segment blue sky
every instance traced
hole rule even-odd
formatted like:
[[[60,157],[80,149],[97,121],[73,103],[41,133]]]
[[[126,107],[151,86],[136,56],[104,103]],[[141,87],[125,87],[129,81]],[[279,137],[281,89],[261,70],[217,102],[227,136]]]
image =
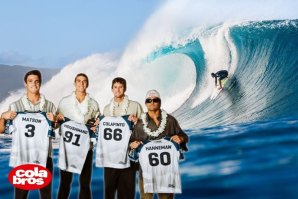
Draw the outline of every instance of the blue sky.
[[[38,67],[61,67],[78,59],[89,55],[95,53],[117,51],[121,51],[134,36],[142,26],[148,17],[160,6],[163,1],[159,0],[90,0],[86,1],[80,0],[53,0],[49,1],[31,0],[22,1],[14,0],[10,0],[1,2],[0,23],[1,27],[0,40],[0,64],[33,66]]]

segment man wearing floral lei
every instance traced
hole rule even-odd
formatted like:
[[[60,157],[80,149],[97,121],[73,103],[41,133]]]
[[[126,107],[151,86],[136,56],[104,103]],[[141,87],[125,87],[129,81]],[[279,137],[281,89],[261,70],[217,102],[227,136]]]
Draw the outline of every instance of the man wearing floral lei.
[[[57,119],[58,122],[66,119],[63,117],[66,117],[74,121],[82,124],[86,124],[93,125],[100,112],[98,104],[94,99],[90,97],[87,91],[89,84],[88,76],[84,73],[80,73],[76,75],[74,81],[75,91],[61,100],[58,107],[56,120]],[[79,178],[80,184],[79,199],[85,198],[88,199],[92,198],[91,190],[90,186],[91,182],[92,169],[93,155],[93,148],[90,142],[90,147]],[[72,179],[73,174],[71,172],[60,170],[60,184],[57,199],[65,199],[69,197]]]
[[[148,112],[143,114],[140,119],[135,126],[131,139],[130,148],[134,149],[138,148],[141,143],[142,145],[144,141],[153,140],[158,140],[166,137],[170,137],[170,140],[180,145],[182,150],[187,151],[186,143],[188,142],[188,137],[183,131],[174,117],[166,113],[166,111],[161,109],[161,101],[160,94],[155,90],[149,90],[146,95],[145,105],[146,105]],[[153,193],[144,193],[142,174],[141,168],[140,167],[139,180],[139,185],[141,197],[143,199],[149,199],[153,198]],[[174,198],[174,193],[158,193],[159,199],[169,199]]]
[[[136,167],[135,163],[131,162],[130,167],[124,169],[110,168],[104,167],[104,180],[105,192],[104,194],[106,199],[114,199],[116,191],[118,198],[132,199],[135,198],[135,183]],[[120,116],[129,115],[129,120],[135,123],[137,122],[143,112],[141,105],[137,102],[128,99],[128,95],[125,95],[126,89],[126,80],[121,77],[115,77],[112,82],[112,91],[114,95],[110,102],[110,104],[106,105],[103,112],[104,116]]]
[[[5,122],[8,120],[13,120],[17,116],[17,112],[36,112],[41,111],[46,113],[48,120],[53,121],[55,120],[54,114],[56,111],[54,104],[46,99],[40,92],[41,83],[42,81],[42,77],[40,71],[36,70],[33,70],[26,73],[24,77],[24,83],[26,90],[26,94],[24,95],[18,100],[9,105],[9,110],[3,113],[2,113],[0,121],[0,133],[3,133],[5,129]],[[52,151],[52,141],[50,137],[49,142],[49,151],[47,159],[46,167],[49,171],[53,172]],[[49,198],[52,196],[51,191],[51,183],[40,190],[40,194],[42,199]],[[15,198],[17,199],[21,198],[23,199],[27,198],[29,191],[15,188]]]

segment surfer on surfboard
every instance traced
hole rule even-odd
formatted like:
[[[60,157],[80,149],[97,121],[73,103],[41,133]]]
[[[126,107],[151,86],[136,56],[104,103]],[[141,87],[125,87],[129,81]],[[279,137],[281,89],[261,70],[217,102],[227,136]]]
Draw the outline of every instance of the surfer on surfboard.
[[[221,90],[222,88],[222,80],[228,77],[228,71],[226,70],[221,70],[215,73],[211,73],[211,75],[214,79],[215,77],[215,84],[216,88],[218,86],[217,83],[217,78],[220,78],[218,79],[219,81],[219,85],[218,90]]]

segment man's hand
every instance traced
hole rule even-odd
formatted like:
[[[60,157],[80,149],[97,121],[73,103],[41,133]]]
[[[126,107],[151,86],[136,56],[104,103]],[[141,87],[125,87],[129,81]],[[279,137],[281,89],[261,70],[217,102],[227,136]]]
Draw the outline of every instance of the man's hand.
[[[100,120],[98,117],[95,121],[94,126],[93,125],[90,129],[95,133],[96,133],[97,129],[98,124],[99,126]]]
[[[65,120],[64,116],[62,115],[64,114],[58,113],[56,116],[56,122],[63,121]]]
[[[183,141],[184,143],[184,141],[183,137],[177,135],[173,135],[175,136],[172,136],[170,140],[172,140],[178,144],[181,144]]]
[[[55,122],[56,119],[54,114],[51,112],[47,112],[46,115],[49,120],[53,122]]]
[[[138,120],[138,118],[134,115],[129,115],[128,120],[132,121],[135,125],[136,124]]]
[[[131,149],[135,149],[139,147],[140,144],[144,144],[143,143],[142,141],[135,141],[131,143],[130,142],[130,147]]]
[[[100,120],[101,119],[97,118],[94,124],[96,126],[98,126],[100,122]]]
[[[2,112],[1,118],[2,118],[6,120],[13,120],[17,115],[17,113],[13,111],[7,111],[3,113]]]

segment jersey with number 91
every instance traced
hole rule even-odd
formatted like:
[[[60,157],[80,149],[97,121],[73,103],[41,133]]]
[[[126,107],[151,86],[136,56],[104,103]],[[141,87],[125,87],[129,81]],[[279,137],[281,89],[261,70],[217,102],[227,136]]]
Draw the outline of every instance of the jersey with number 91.
[[[130,136],[131,136],[132,122],[128,120],[128,116],[124,116],[112,117],[102,117],[100,121],[98,135],[98,141],[96,151],[96,166],[99,167],[122,168],[127,168],[131,165],[127,155],[128,151],[128,147]]]
[[[80,174],[82,170],[84,164],[90,147],[90,141],[95,141],[95,134],[84,124],[78,123],[67,118],[65,118],[65,121],[61,124],[60,129],[61,136],[59,146],[59,158],[58,167],[62,170],[68,171],[69,172],[76,173]]]
[[[9,133],[12,133],[12,148],[10,158],[9,166],[14,167],[22,164],[26,164],[30,163],[35,164],[39,164],[45,167],[46,165],[49,149],[49,137],[54,137],[54,135],[51,122],[46,117],[45,113],[41,112],[36,113],[22,112],[18,112],[11,124],[7,126]]]

